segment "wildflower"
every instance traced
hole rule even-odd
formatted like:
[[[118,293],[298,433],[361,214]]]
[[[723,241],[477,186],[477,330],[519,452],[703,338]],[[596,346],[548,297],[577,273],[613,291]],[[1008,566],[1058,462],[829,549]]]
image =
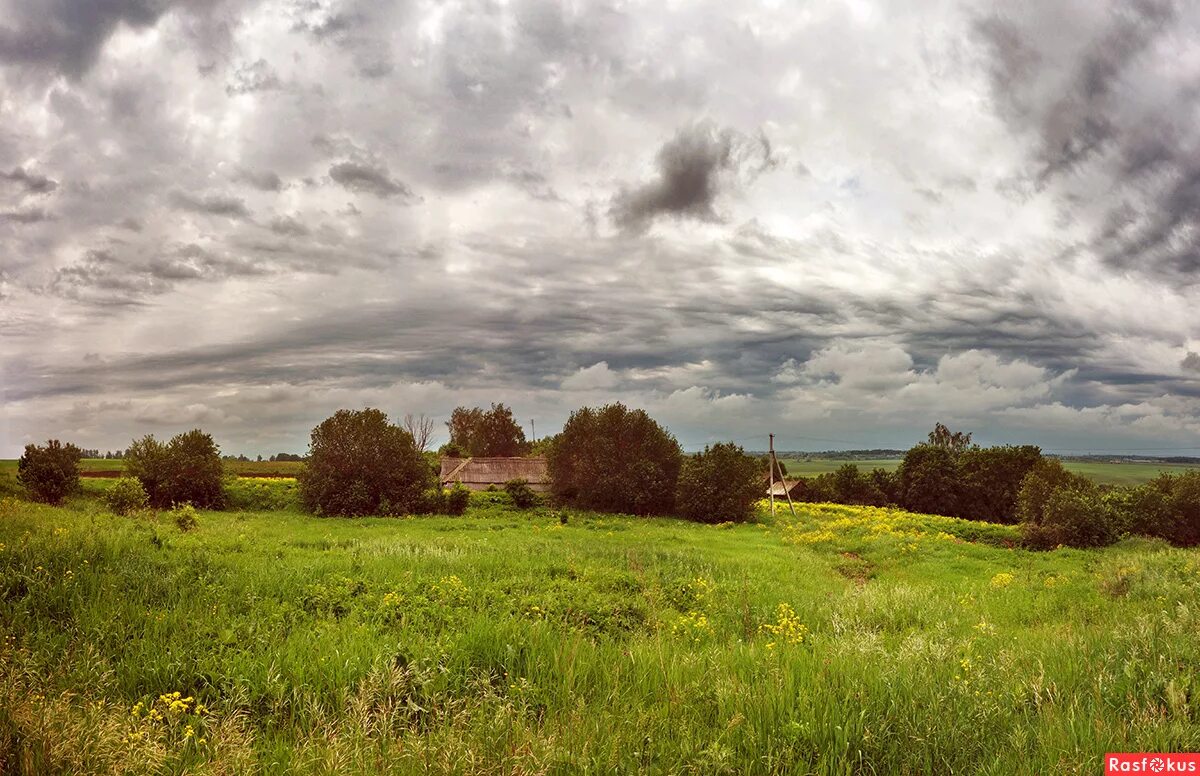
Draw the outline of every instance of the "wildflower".
[[[802,644],[809,632],[807,628],[801,621],[790,605],[786,603],[780,603],[777,608],[776,623],[766,623],[760,626],[760,631],[775,636],[776,640],[791,645]],[[767,648],[773,650],[775,642],[770,642]]]
[[[1015,578],[1013,574],[1005,572],[1001,572],[992,577],[990,584],[992,588],[1000,589],[1008,587],[1014,582]]]

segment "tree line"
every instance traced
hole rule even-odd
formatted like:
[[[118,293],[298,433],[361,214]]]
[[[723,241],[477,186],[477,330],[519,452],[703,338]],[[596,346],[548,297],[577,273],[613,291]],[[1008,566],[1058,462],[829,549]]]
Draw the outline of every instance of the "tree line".
[[[546,456],[551,498],[557,503],[585,509],[641,515],[674,515],[703,522],[748,521],[765,489],[766,463],[733,443],[719,443],[687,456],[674,436],[645,412],[616,403],[573,411],[560,433],[531,444],[505,404],[492,404],[490,409],[458,407],[447,422],[451,440],[436,453],[426,452],[433,425],[429,418],[408,416],[394,425],[380,409],[340,410],[312,430],[308,454],[297,478],[303,508],[319,516],[394,515],[429,513],[461,514],[469,497],[461,487],[444,490],[439,481],[439,455],[482,457],[537,453]],[[1019,525],[1027,547],[1101,546],[1129,533],[1158,537],[1185,547],[1200,544],[1200,472],[1160,476],[1142,486],[1106,487],[1069,471],[1034,445],[979,447],[969,433],[953,432],[939,423],[923,442],[907,450],[897,471],[861,471],[853,463],[813,478],[798,478],[791,492],[800,501],[899,507],[915,512]],[[134,441],[124,453],[128,476],[109,490],[110,505],[117,511],[185,504],[219,510],[226,501],[220,450],[210,435],[196,428],[162,443],[150,435]],[[28,445],[18,465],[18,480],[35,497],[55,504],[79,489],[80,448],[53,440],[44,446]],[[529,507],[539,499],[523,482],[512,482],[507,487],[516,504]]]

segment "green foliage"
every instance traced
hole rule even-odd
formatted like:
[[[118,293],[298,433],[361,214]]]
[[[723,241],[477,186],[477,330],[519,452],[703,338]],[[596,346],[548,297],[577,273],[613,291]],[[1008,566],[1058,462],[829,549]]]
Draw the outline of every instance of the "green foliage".
[[[1200,546],[1200,471],[1191,471],[1175,475],[1163,474],[1140,488],[1135,489],[1133,496],[1134,503],[1131,530],[1146,535],[1164,539],[1178,546]]]
[[[733,522],[745,522],[752,518],[755,504],[762,497],[764,466],[760,460],[746,454],[742,448],[733,443],[718,443],[684,459],[678,480],[676,503],[677,514],[689,520],[708,523]]]
[[[1041,516],[1038,522],[1022,522],[1021,527],[1023,539],[1027,546],[1037,549],[1052,549],[1059,546],[1067,546],[1080,548],[1105,546],[1114,542],[1118,539],[1117,523],[1113,509],[1094,486],[1086,487],[1060,487],[1050,492],[1041,507]]]
[[[81,451],[75,445],[51,439],[45,446],[26,445],[24,453],[18,462],[18,481],[34,499],[51,504],[60,504],[67,496],[79,491],[79,462],[82,457]]]
[[[929,444],[919,444],[910,449],[905,455],[899,471],[899,483],[900,505],[913,512],[952,516],[959,514],[959,495],[957,462],[955,454],[949,446]]]
[[[190,503],[184,503],[181,505],[177,506],[171,510],[169,514],[170,518],[181,532],[188,532],[194,530],[199,527],[199,522],[197,513],[195,507]]]
[[[133,477],[120,477],[103,494],[104,502],[113,513],[120,515],[126,515],[145,508],[148,504],[148,496],[140,481]]]
[[[362,410],[340,410],[312,430],[308,462],[299,479],[302,502],[307,509],[319,515],[340,516],[379,514],[383,506],[389,514],[408,514],[422,510],[424,491],[433,485],[434,478],[427,463],[408,432],[390,423],[383,412],[370,408]]]
[[[529,447],[522,428],[514,419],[510,408],[502,404],[491,404],[491,409],[487,411],[477,408],[458,407],[453,411],[447,424],[450,434],[450,444],[457,448],[464,457],[513,457],[527,454]]]
[[[127,473],[138,479],[146,492],[150,506],[157,508],[168,508],[176,504],[190,503],[201,508],[219,509],[224,506],[223,469],[219,449],[211,435],[197,429],[174,436],[165,446],[151,435],[132,442],[125,455],[125,466]]]
[[[506,482],[504,488],[514,505],[519,509],[529,509],[537,505],[540,500],[538,495],[530,486],[526,480],[517,478]]]
[[[1045,515],[1046,507],[1055,491],[1062,489],[1088,491],[1096,486],[1086,478],[1067,471],[1058,459],[1044,458],[1037,462],[1023,480],[1017,501],[1017,516],[1022,523],[1041,524]]]
[[[468,488],[459,483],[455,483],[445,494],[444,508],[445,514],[453,516],[459,516],[464,514],[470,502],[471,494]]]
[[[553,495],[564,501],[595,510],[643,515],[670,513],[673,509],[676,486],[682,461],[682,450],[673,436],[641,410],[630,410],[619,402],[596,409],[586,407],[573,412],[548,452],[548,467]]]
[[[984,448],[974,447],[963,451],[958,458],[958,491],[956,515],[964,518],[1009,524],[1017,522],[1017,498],[1026,476],[1042,458],[1040,448],[1027,445],[1023,446],[1000,446]]]
[[[951,432],[943,423],[937,422],[933,431],[928,434],[928,445],[945,450],[956,456],[972,448],[972,433]]]

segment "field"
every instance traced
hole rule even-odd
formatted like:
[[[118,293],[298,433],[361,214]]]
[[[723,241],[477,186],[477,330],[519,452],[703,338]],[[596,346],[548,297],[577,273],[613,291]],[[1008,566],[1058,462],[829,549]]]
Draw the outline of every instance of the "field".
[[[1085,461],[1065,459],[1063,463],[1068,470],[1088,477],[1101,484],[1122,485],[1136,485],[1149,481],[1163,472],[1176,473],[1200,468],[1194,465],[1138,462],[1130,463],[1121,462]],[[835,470],[847,463],[852,463],[864,471],[881,468],[891,471],[899,467],[900,459],[875,459],[851,461],[836,459],[806,458],[781,458],[789,477],[798,476],[810,477]]]
[[[224,461],[223,465],[226,473],[238,476],[263,477],[294,477],[304,465],[300,462],[289,462]],[[80,461],[80,474],[86,478],[102,475],[115,477],[124,472],[124,464],[123,460],[101,459],[84,459]],[[14,459],[2,459],[0,463],[0,475],[16,475],[18,462]]]
[[[199,513],[199,528],[181,532],[169,513],[121,519],[84,497],[61,509],[0,500],[0,772],[6,773],[685,773],[875,773],[1096,774],[1103,752],[1200,750],[1200,553],[1136,539],[1103,550],[1033,553],[1012,548],[1013,528],[869,508],[804,504],[800,514],[735,526],[510,508],[501,494],[483,493],[464,517],[321,519],[290,512]]]

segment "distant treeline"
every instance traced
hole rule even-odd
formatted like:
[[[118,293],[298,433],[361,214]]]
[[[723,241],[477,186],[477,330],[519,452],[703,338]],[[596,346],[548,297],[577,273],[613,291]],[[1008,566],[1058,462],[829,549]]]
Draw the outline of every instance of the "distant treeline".
[[[1100,546],[1129,533],[1152,536],[1185,546],[1200,545],[1200,471],[1162,475],[1142,485],[1122,487],[1098,484],[1086,477],[1068,472],[1058,459],[1043,455],[1039,447],[1029,445],[981,447],[972,443],[970,434],[951,432],[939,422],[926,441],[906,451],[896,471],[877,468],[865,473],[849,462],[834,471],[809,478],[799,477],[788,492],[798,501],[901,507],[909,511],[1001,523],[1020,523],[1028,546],[1047,548],[1058,546]]]

